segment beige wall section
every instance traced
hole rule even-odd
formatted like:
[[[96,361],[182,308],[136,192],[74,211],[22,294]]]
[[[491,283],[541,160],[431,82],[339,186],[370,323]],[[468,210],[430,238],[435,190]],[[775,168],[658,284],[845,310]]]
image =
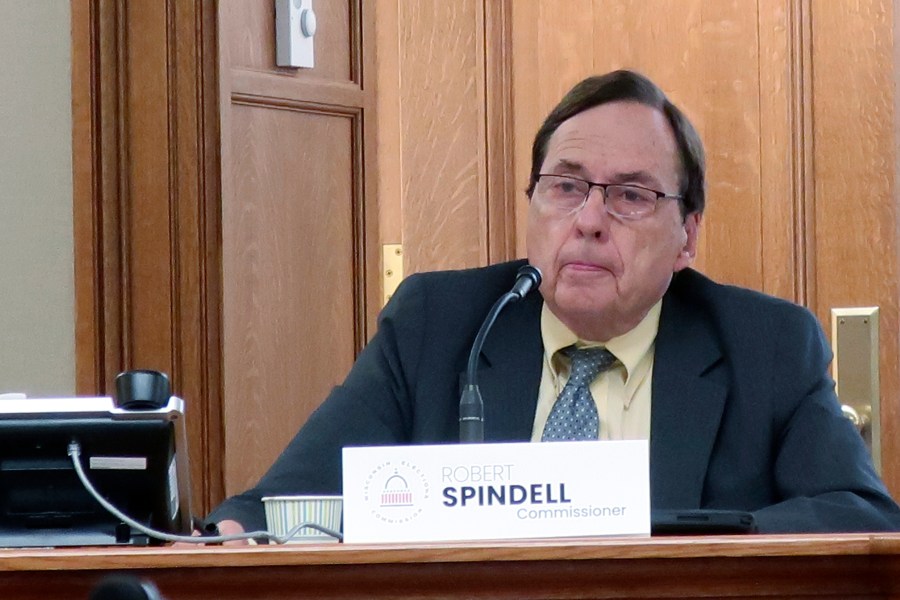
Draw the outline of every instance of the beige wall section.
[[[71,150],[70,2],[55,0],[5,0],[0,3],[0,136],[0,290],[0,333],[0,392],[18,391],[37,396],[74,394],[74,305]]]

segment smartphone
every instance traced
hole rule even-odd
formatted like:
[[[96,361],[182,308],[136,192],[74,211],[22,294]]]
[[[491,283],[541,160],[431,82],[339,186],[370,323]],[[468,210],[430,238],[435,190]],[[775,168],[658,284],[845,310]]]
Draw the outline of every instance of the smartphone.
[[[651,535],[726,535],[755,533],[757,528],[754,516],[750,512],[734,510],[700,509],[662,509],[651,511]]]

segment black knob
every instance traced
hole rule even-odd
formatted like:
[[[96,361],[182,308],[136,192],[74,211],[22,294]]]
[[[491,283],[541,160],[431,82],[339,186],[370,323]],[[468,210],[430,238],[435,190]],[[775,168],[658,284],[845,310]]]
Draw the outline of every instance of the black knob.
[[[120,373],[115,379],[116,389],[115,405],[120,408],[131,410],[153,410],[166,406],[171,395],[168,377],[162,372],[151,370],[131,370]]]

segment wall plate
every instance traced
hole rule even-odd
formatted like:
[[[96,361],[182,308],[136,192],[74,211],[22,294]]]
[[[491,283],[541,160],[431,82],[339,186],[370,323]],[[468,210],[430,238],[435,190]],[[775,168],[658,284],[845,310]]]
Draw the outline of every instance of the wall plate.
[[[879,307],[860,307],[856,308],[832,308],[832,348],[834,353],[833,370],[837,393],[846,416],[855,422],[869,449],[877,470],[881,473],[879,353]]]
[[[314,38],[317,27],[316,17],[312,7],[312,0],[275,0],[276,62],[276,66],[314,68]]]

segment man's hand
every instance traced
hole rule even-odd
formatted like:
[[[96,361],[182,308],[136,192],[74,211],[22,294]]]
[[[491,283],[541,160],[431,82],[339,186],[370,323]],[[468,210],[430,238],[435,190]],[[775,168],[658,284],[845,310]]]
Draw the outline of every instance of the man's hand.
[[[239,523],[233,520],[225,520],[216,524],[218,529],[219,535],[233,535],[245,533],[243,526]],[[176,542],[171,546],[180,548],[195,547],[203,544],[186,542]],[[238,545],[250,545],[250,540],[245,539],[243,540],[236,540],[223,543],[223,545],[237,546]],[[194,530],[192,534],[195,537],[201,537],[201,531]]]
[[[245,533],[245,530],[241,524],[233,520],[225,520],[217,523],[217,525],[220,535],[232,535]],[[240,540],[225,542],[224,545],[249,545],[250,541],[246,539]]]

